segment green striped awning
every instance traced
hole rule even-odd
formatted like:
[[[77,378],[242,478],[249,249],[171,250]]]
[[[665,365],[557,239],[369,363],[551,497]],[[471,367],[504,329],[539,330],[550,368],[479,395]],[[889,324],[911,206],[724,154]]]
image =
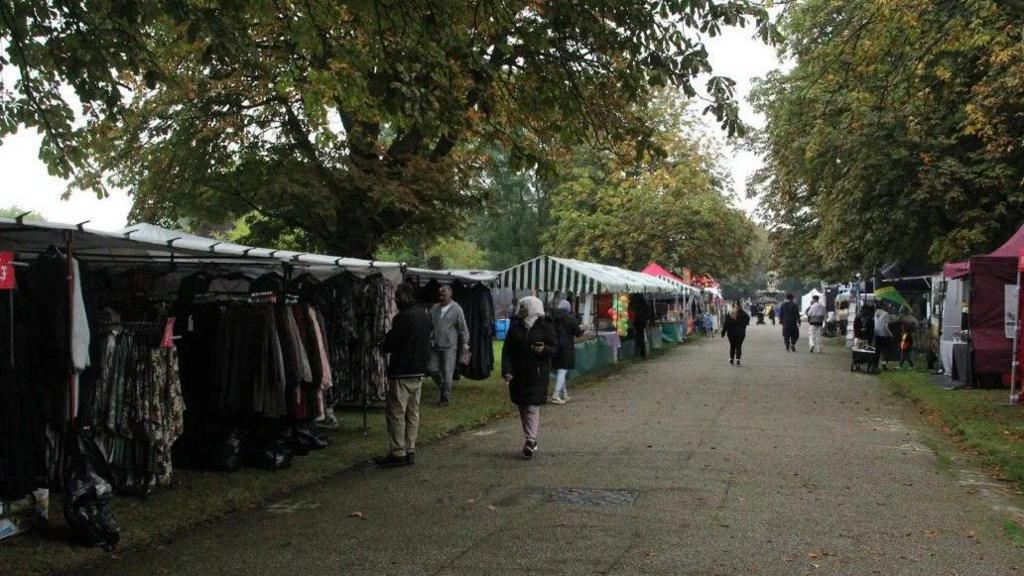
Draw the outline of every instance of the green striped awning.
[[[518,290],[526,290],[570,292],[577,294],[623,293],[650,293],[675,294],[683,291],[680,287],[653,276],[616,267],[570,259],[541,256],[500,272],[498,276],[498,286]]]

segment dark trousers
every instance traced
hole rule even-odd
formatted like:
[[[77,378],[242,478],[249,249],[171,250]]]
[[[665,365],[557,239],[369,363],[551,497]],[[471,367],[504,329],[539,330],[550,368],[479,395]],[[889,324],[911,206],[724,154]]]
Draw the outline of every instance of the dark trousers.
[[[787,348],[794,347],[799,337],[799,325],[783,325],[783,337]]]
[[[740,360],[742,355],[742,349],[744,338],[744,336],[735,336],[729,335],[728,337],[730,348],[730,360]]]
[[[912,355],[912,349],[910,350],[901,350],[900,355],[901,356],[900,363],[900,368],[904,367],[904,363],[908,363],[913,370],[914,366]]]
[[[634,327],[635,343],[635,353],[637,357],[646,358],[647,354],[646,335],[646,328]]]
[[[890,356],[890,350],[892,337],[886,336],[879,336],[875,335],[875,348],[879,355],[879,359],[883,364],[887,362]]]

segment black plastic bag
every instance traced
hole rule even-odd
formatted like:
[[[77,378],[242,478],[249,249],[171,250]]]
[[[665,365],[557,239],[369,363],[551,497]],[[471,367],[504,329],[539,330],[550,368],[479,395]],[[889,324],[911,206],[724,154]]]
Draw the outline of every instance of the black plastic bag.
[[[242,453],[245,466],[265,470],[277,470],[290,467],[295,453],[285,442],[274,439],[263,439],[254,433],[247,437],[243,443]]]
[[[74,539],[88,546],[101,545],[108,550],[116,547],[120,539],[119,528],[110,508],[110,504],[113,497],[113,474],[101,451],[93,440],[76,431],[68,437],[67,455],[68,461],[63,478],[66,491],[64,506],[65,517]]]
[[[243,467],[242,446],[242,442],[241,433],[236,428],[228,428],[220,439],[212,459],[211,467],[219,471],[232,472],[238,471]]]

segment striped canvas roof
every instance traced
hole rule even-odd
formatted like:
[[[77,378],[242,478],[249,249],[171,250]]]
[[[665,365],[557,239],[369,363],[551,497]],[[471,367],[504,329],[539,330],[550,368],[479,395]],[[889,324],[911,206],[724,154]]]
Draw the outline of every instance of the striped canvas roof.
[[[636,272],[616,267],[570,259],[545,256],[541,256],[500,272],[498,276],[498,286],[519,290],[528,290],[570,292],[579,294],[622,293],[628,292],[674,294],[681,292],[682,288],[666,281],[640,272]]]

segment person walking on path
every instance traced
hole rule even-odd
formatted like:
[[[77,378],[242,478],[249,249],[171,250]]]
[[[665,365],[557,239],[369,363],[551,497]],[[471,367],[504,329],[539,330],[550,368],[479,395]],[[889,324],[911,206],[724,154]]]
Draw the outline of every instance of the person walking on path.
[[[767,314],[772,326],[776,325],[776,318],[775,307],[771,304],[767,304]]]
[[[398,312],[382,344],[382,350],[389,355],[386,421],[390,442],[388,455],[376,462],[382,467],[394,467],[414,464],[414,457],[419,424],[419,410],[423,377],[426,373],[431,354],[432,321],[427,311],[416,304],[415,290],[410,284],[404,283],[396,287],[395,298]]]
[[[552,361],[552,367],[556,373],[556,385],[551,400],[552,404],[563,404],[570,399],[567,393],[567,381],[570,370],[575,369],[575,338],[582,335],[580,323],[572,312],[571,304],[563,298],[550,316],[555,333],[559,352]]]
[[[470,335],[463,310],[452,298],[452,290],[450,286],[441,286],[440,291],[440,302],[431,308],[430,313],[433,326],[433,348],[430,367],[430,374],[441,391],[439,406],[449,406],[453,379],[461,344],[461,352],[465,355],[469,350]]]
[[[786,301],[779,308],[779,318],[782,328],[785,346],[787,351],[795,351],[795,345],[799,337],[800,313],[798,305],[794,301],[795,296],[791,293],[786,294]]]
[[[914,340],[913,337],[914,327],[908,322],[902,323],[902,332],[899,345],[900,355],[900,362],[899,367],[902,371],[905,363],[908,363],[911,370],[915,369],[912,357]]]
[[[814,295],[811,303],[806,312],[809,326],[809,351],[822,353],[822,333],[826,315],[826,308],[820,301],[820,296]]]
[[[889,327],[890,319],[889,313],[883,306],[879,306],[878,310],[876,311],[874,327],[875,347],[879,355],[879,359],[883,370],[887,370],[887,362],[889,358],[889,353],[892,343],[892,339],[893,335]]]
[[[750,317],[742,308],[739,301],[736,301],[734,305],[725,317],[722,330],[722,335],[728,338],[730,349],[730,365],[741,366],[742,347],[746,334],[746,329],[750,322]]]
[[[551,361],[558,354],[558,344],[550,322],[545,319],[543,303],[537,297],[525,297],[520,301],[517,316],[507,334],[503,345],[502,362],[502,374],[509,387],[511,401],[519,407],[520,415],[525,440],[522,455],[529,460],[536,453],[539,428],[540,407],[546,403]]]

